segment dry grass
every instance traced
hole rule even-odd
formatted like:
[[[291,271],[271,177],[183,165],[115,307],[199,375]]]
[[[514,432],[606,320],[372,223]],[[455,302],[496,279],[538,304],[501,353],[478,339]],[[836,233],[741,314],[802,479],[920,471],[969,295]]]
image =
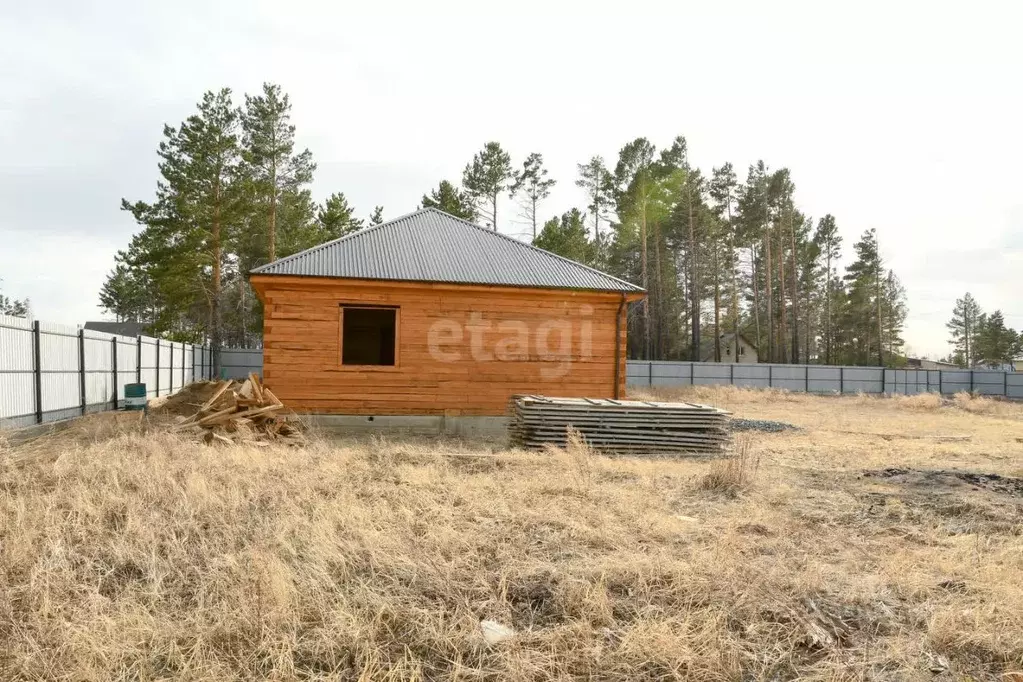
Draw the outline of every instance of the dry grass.
[[[53,452],[0,470],[0,679],[149,680],[163,679],[502,680],[1008,679],[1023,666],[1023,488],[920,474],[933,468],[1022,476],[1023,406],[979,409],[974,399],[929,407],[908,399],[830,398],[703,388],[683,397],[729,408],[738,416],[793,422],[801,431],[754,435],[741,456],[727,462],[612,459],[593,454],[581,441],[547,453],[495,452],[467,444],[384,441],[314,445],[304,449],[206,447],[161,434],[101,434],[101,430],[30,444]],[[478,624],[486,618],[516,628],[517,636],[496,646],[485,645]],[[943,435],[969,436],[949,443],[931,439]]]
[[[737,435],[734,439],[735,445],[730,456],[714,460],[711,464],[707,473],[700,479],[699,486],[704,490],[720,492],[731,495],[735,495],[752,487],[754,481],[760,465],[760,457],[754,450],[752,446],[752,437],[747,433]]]

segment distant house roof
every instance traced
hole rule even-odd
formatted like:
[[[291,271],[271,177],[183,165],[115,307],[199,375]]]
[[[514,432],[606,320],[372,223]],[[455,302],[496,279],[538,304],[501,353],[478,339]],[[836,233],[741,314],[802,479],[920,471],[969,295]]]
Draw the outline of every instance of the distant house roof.
[[[133,337],[146,334],[144,324],[139,322],[119,322],[97,321],[87,321],[83,327],[88,330]]]
[[[486,228],[478,226],[434,208],[425,208],[409,214],[356,232],[254,269],[250,274],[413,281],[630,292],[643,292],[641,287]]]

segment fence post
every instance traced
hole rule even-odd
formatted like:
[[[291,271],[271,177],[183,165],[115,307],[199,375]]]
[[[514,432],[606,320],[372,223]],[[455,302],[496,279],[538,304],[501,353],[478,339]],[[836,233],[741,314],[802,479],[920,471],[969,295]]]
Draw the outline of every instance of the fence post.
[[[769,369],[769,388],[773,388],[773,366],[774,365],[770,364],[768,365]]]
[[[734,387],[734,368],[736,366],[732,363],[729,364],[730,370],[730,378],[729,376],[730,384],[728,385],[733,385]]]
[[[136,383],[141,383],[142,375],[142,337],[140,335],[136,337],[136,347],[137,351],[136,358]]]
[[[805,392],[809,394],[809,364],[804,367],[805,371]]]
[[[690,366],[690,373],[691,385],[695,385],[695,363],[691,361]]]
[[[186,343],[182,342],[181,353],[181,388],[184,388],[186,375],[185,370],[185,359],[186,355],[185,350],[185,344]]]
[[[975,383],[974,374],[974,370],[970,368],[970,393],[972,394],[974,391]]]
[[[1003,397],[1008,397],[1008,384],[1007,380],[1008,372],[1003,370]]]
[[[84,328],[79,328],[78,337],[79,373],[80,405],[81,414],[86,415],[86,384],[84,340]]]
[[[159,397],[160,383],[160,339],[157,337],[155,347],[156,345],[156,377],[155,384],[156,396]]]
[[[118,343],[116,335],[111,337],[112,345],[112,369],[114,408],[115,412],[119,407],[118,396],[118,356],[117,358]]]
[[[840,395],[844,394],[844,367],[839,367],[840,371]]]
[[[652,379],[653,379],[652,372],[652,361],[648,361],[648,386],[651,387],[653,386]]]
[[[39,321],[35,320],[33,324],[34,372],[36,419],[37,424],[42,423],[43,419],[42,398],[42,370],[41,345],[40,340],[41,334]]]

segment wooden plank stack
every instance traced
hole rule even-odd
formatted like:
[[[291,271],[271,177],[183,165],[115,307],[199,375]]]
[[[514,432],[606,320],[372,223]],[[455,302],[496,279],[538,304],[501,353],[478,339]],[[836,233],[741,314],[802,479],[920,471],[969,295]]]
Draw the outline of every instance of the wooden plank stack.
[[[250,373],[248,378],[240,384],[231,380],[225,380],[217,384],[211,395],[192,416],[184,418],[175,425],[174,431],[192,431],[200,435],[207,444],[218,442],[226,444],[241,443],[265,446],[269,441],[298,446],[307,444],[299,424],[285,419],[280,413],[286,409],[284,405],[269,388],[262,385],[258,375]]]
[[[646,454],[669,455],[675,453],[720,454],[728,443],[727,420],[730,412],[702,404],[579,398],[561,398],[530,395],[512,396],[509,405],[509,432],[512,445],[535,449],[547,445],[564,446],[567,442],[568,427],[574,428],[593,449],[616,454]]]

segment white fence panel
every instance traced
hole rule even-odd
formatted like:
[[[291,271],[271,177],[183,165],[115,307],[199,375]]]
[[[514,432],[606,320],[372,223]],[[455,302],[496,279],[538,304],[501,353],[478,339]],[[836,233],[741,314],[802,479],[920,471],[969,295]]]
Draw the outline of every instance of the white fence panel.
[[[112,335],[86,330],[84,334],[84,346],[86,394],[86,403],[88,411],[97,411],[111,409],[114,399],[113,352]]]
[[[152,396],[157,396],[156,390],[157,376],[156,368],[157,364],[157,341],[154,339],[143,338],[141,344],[141,364],[140,383],[146,383],[147,395]]]
[[[31,321],[0,314],[0,425],[7,418],[14,425],[27,425],[35,422],[34,339]]]
[[[12,428],[78,416],[85,413],[118,408],[124,398],[124,385],[140,381],[147,383],[150,396],[166,395],[206,373],[209,350],[186,343],[162,341],[147,337],[123,337],[67,325],[38,322],[0,315],[0,428]]]

